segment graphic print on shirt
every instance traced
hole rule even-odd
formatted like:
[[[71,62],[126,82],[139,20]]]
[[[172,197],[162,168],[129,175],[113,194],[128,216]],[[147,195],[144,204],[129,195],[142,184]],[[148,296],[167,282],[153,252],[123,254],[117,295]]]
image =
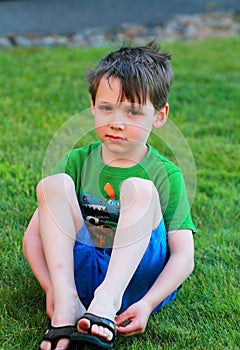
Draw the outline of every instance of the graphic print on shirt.
[[[103,200],[92,194],[88,193],[84,193],[81,195],[80,202],[81,210],[85,221],[93,225],[99,226],[100,225],[104,225],[108,226],[109,222],[113,222],[117,223],[119,217],[120,205],[119,200],[116,201],[114,191],[111,185],[107,183],[104,188],[105,191],[110,198]]]

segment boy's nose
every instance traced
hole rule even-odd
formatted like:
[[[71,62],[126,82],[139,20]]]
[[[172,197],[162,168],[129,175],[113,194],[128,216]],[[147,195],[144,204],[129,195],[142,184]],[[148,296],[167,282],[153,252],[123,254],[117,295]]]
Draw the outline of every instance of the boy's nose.
[[[124,122],[122,113],[118,111],[114,111],[116,112],[112,114],[112,117],[110,123],[110,127],[114,129],[123,129],[124,127]]]
[[[110,123],[110,127],[113,129],[118,130],[123,130],[124,128],[124,123],[122,122],[114,121]]]

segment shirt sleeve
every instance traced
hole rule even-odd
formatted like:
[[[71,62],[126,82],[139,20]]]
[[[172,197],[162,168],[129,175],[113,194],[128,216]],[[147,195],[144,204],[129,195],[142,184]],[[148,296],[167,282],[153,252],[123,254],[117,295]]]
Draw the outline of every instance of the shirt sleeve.
[[[76,194],[78,197],[80,192],[81,186],[81,175],[82,163],[83,161],[81,155],[81,150],[79,149],[74,149],[64,155],[56,165],[53,170],[52,175],[62,173],[69,175],[72,179],[74,183],[75,187]]]
[[[69,174],[69,164],[68,164],[70,153],[66,153],[59,161],[55,166],[53,170],[52,175],[61,173],[65,173]]]
[[[189,229],[196,233],[196,228],[192,220],[190,210],[185,183],[182,174],[179,169],[168,176],[163,185],[163,187],[160,192],[160,199],[163,210],[163,216],[167,231],[173,230],[184,229]]]

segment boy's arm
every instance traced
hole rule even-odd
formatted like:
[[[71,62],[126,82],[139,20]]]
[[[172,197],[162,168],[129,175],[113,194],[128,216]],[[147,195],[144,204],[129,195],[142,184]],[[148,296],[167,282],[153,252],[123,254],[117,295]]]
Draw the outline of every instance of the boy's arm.
[[[144,331],[150,314],[154,309],[158,305],[169,295],[180,286],[185,279],[191,274],[194,266],[194,252],[193,235],[191,230],[177,230],[168,232],[168,242],[170,253],[170,257],[166,265],[154,284],[144,297],[138,302],[130,307],[118,317],[116,318],[117,328],[120,335],[125,336],[130,336]],[[122,323],[127,320],[130,321],[126,326],[122,326]]]
[[[43,250],[42,245],[39,229],[38,214],[38,210],[37,208],[31,219],[24,235],[23,239],[22,250],[23,248],[23,253],[31,268],[35,276],[42,288],[46,294],[47,300],[47,312],[49,317],[51,316],[53,308],[52,301],[52,293],[51,282],[46,262]]]
[[[188,276],[192,273],[194,266],[194,250],[193,235],[191,230],[177,230],[173,231],[168,231],[168,244],[170,252],[170,256],[168,261],[166,265],[156,281],[152,287],[148,292],[143,299],[149,304],[152,310],[163,300],[170,294],[180,286]]]

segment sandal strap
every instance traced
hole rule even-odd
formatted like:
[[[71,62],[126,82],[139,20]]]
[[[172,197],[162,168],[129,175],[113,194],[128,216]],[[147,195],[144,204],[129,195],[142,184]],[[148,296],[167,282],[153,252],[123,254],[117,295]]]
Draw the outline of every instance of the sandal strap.
[[[45,333],[43,337],[43,340],[47,340],[51,342],[52,342],[65,338],[70,339],[72,334],[76,331],[76,327],[71,325],[66,325],[68,326],[53,327],[55,326],[49,326]]]
[[[110,320],[110,319],[98,316],[88,312],[87,312],[79,319],[83,319],[84,318],[89,320],[90,322],[90,327],[88,333],[91,334],[92,326],[94,325],[103,326],[104,328],[108,328],[112,333],[113,334],[113,338],[108,342],[110,343],[114,342],[117,334],[116,327],[114,321]]]

